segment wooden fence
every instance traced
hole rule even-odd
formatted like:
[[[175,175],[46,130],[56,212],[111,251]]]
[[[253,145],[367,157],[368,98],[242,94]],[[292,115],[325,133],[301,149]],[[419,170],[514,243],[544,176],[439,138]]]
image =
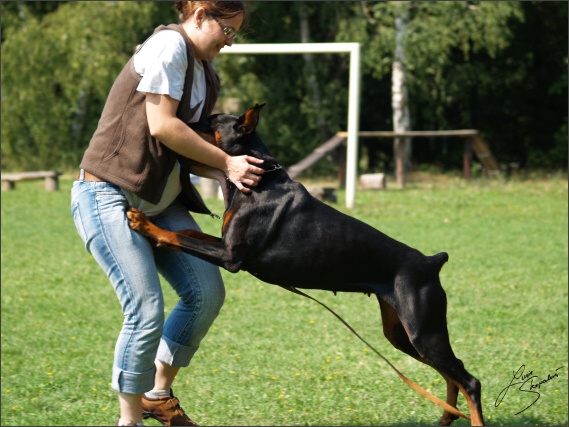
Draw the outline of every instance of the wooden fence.
[[[457,136],[464,139],[463,162],[463,177],[468,180],[471,179],[471,173],[473,154],[477,156],[487,173],[491,175],[496,175],[500,173],[499,166],[485,141],[480,136],[478,130],[470,129],[463,130],[429,131],[411,131],[403,132],[381,131],[362,131],[358,132],[358,137],[366,137],[391,139],[400,138],[425,137],[442,137]],[[316,149],[308,156],[296,164],[287,169],[290,176],[294,179],[318,161],[327,153],[345,143],[347,136],[347,132],[338,132],[335,136]],[[395,162],[398,167],[396,167],[396,178],[400,187],[403,187],[405,170],[402,166],[405,160],[399,157],[401,152],[397,150],[394,154],[396,157]],[[345,156],[341,156],[339,178],[342,185],[345,175]]]

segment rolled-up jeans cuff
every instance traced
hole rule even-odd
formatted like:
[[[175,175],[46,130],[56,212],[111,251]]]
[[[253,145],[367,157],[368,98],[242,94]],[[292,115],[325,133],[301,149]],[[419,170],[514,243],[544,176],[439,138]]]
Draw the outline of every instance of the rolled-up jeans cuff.
[[[155,380],[156,367],[154,366],[149,370],[143,373],[129,372],[121,369],[116,366],[113,366],[112,383],[112,388],[120,393],[137,394],[141,394],[149,391],[153,389]]]
[[[168,365],[176,367],[186,367],[189,365],[192,358],[198,349],[198,346],[185,346],[175,342],[163,336],[160,341],[160,342],[156,358],[160,361]]]

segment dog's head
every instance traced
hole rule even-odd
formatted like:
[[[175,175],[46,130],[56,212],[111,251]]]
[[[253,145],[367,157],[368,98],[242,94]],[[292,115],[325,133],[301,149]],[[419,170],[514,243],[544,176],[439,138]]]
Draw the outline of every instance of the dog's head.
[[[240,116],[225,114],[216,114],[209,117],[206,120],[192,126],[200,135],[213,144],[230,155],[234,156],[245,155],[245,154],[264,159],[272,157],[265,145],[255,131],[258,123],[260,110],[265,105],[264,103],[250,108]]]

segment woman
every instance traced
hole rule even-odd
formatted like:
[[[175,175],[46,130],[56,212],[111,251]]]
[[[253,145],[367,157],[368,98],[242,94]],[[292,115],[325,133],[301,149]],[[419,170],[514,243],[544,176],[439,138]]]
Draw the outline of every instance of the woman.
[[[230,46],[245,17],[246,5],[239,1],[193,1],[175,3],[180,17],[180,25],[161,26],[137,51],[117,78],[110,92],[97,128],[83,157],[80,174],[72,189],[72,213],[78,231],[86,247],[109,277],[122,307],[124,321],[115,349],[111,386],[119,392],[120,418],[116,425],[142,425],[142,418],[154,417],[166,425],[196,425],[184,412],[170,387],[180,368],[188,365],[223,304],[225,293],[220,271],[217,267],[189,255],[162,248],[153,248],[146,239],[129,228],[125,211],[130,205],[143,210],[160,227],[171,230],[199,228],[189,212],[210,213],[190,182],[189,172],[178,159],[182,156],[203,164],[192,169],[193,174],[220,180],[230,179],[241,191],[247,192],[259,182],[263,169],[259,167],[262,162],[250,156],[231,157],[198,136],[187,125],[211,114],[219,92],[219,79],[209,64],[224,46]],[[163,297],[158,274],[163,276],[181,298],[165,321]]]

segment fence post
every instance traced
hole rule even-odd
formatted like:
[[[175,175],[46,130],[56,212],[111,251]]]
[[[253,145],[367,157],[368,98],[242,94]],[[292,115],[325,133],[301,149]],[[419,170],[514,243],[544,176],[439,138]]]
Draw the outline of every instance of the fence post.
[[[404,188],[405,180],[405,174],[407,154],[407,147],[408,139],[403,136],[399,136],[394,138],[394,146],[395,168],[396,180],[397,184],[400,189]]]
[[[465,180],[471,180],[472,154],[472,137],[466,137],[464,141],[463,164],[463,176]]]

